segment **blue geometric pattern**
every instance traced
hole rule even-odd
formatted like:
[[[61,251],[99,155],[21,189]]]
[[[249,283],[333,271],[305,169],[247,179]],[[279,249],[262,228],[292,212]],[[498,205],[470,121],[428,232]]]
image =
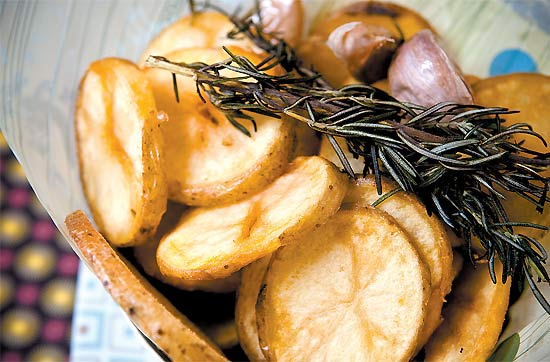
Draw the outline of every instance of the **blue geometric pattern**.
[[[90,349],[92,350],[100,348],[102,341],[102,336],[104,329],[104,320],[105,316],[101,311],[85,310],[80,312],[78,323],[73,323],[73,331],[76,326],[76,333],[80,334],[81,337],[75,343],[76,348],[85,349]]]
[[[131,324],[123,311],[106,292],[100,282],[86,266],[81,263],[78,274],[75,308],[72,328],[71,351],[71,360],[75,362],[148,362],[160,361],[159,356],[149,348],[135,327]]]

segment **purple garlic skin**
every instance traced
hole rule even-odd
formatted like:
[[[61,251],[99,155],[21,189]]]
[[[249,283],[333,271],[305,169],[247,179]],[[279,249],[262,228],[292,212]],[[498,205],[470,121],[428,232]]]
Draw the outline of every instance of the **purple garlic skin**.
[[[383,27],[374,25],[366,25],[360,22],[352,22],[341,25],[330,34],[326,43],[336,56],[344,61],[347,65],[349,71],[355,78],[368,84],[386,78],[389,65],[394,54],[398,46],[398,41],[392,37],[392,33],[387,29]]]
[[[301,0],[261,0],[259,3],[261,18],[262,16],[263,29],[265,33],[273,35],[282,38],[292,46],[296,46],[302,38],[303,18],[303,8]]]
[[[438,103],[449,101],[461,104],[473,104],[473,98],[472,93],[459,68],[440,45],[435,36],[430,30],[425,29],[416,34],[399,48],[394,59],[389,68],[388,77],[392,96],[401,101],[409,102],[428,107]]]

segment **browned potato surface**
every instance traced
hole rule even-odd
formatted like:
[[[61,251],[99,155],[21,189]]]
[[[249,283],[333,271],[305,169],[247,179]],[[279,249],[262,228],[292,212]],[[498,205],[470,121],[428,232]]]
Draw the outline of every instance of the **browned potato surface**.
[[[429,273],[405,232],[382,212],[371,208],[340,211],[325,224],[295,243],[289,244],[273,254],[257,305],[257,319],[260,344],[269,361],[409,361],[414,355],[423,326],[430,291]]]
[[[487,78],[474,83],[473,88],[475,102],[485,106],[499,106],[520,111],[516,114],[501,116],[506,120],[505,125],[510,125],[516,123],[529,123],[533,129],[542,135],[546,141],[550,143],[550,76],[541,74],[529,73],[516,73],[512,74]],[[537,212],[534,205],[521,197],[514,194],[506,193],[507,198],[503,203],[511,221],[533,222],[546,226],[550,226],[550,208],[547,203],[542,214]],[[515,140],[524,142],[524,146],[543,153],[550,152],[550,147],[545,147],[537,138],[527,135],[518,135]],[[517,227],[516,231],[538,239],[547,245],[550,245],[550,233],[537,229]],[[550,172],[546,171],[544,175],[550,178]]]
[[[220,48],[223,46],[237,45],[252,50],[256,49],[251,41],[241,36],[237,39],[233,39],[227,38],[227,34],[235,27],[229,18],[222,14],[217,12],[199,12],[194,14],[185,16],[170,25],[163,30],[151,41],[146,49],[142,54],[138,63],[140,67],[144,67],[145,61],[150,55],[165,56],[174,51],[185,48],[207,47]]]
[[[94,219],[100,230],[114,246],[129,246],[143,243],[154,234],[166,207],[167,194],[165,177],[162,171],[162,138],[157,117],[157,110],[151,86],[146,78],[134,64],[126,60],[114,58],[106,58],[92,63],[81,82],[76,106],[75,125],[80,174],[84,192]]]
[[[462,271],[456,280],[449,298],[449,302],[443,310],[444,321],[431,338],[426,347],[426,361],[454,362],[465,361],[471,362],[476,361],[485,362],[492,352],[499,337],[507,310],[511,283],[510,279],[503,285],[499,277],[502,273],[502,264],[495,262],[495,271],[498,281],[496,285],[492,283],[487,267],[483,264],[478,265],[476,270],[469,262],[464,266]]]
[[[340,173],[335,166],[321,157],[298,157],[290,166],[287,172],[258,194],[235,204],[205,208],[196,208],[184,214],[176,228],[162,238],[157,251],[157,260],[162,274],[189,279],[214,279],[227,277],[252,262],[270,253],[323,223],[338,209],[347,187],[346,175]]]
[[[70,236],[80,250],[81,256],[99,279],[110,294],[142,332],[147,336],[174,361],[223,361],[227,360],[212,342],[162,295],[140,275],[138,271],[113,249],[100,233],[96,231],[82,211],[78,211],[66,217],[65,224],[69,231]]]
[[[249,121],[240,120],[250,131],[250,138],[232,125],[222,112],[209,103],[203,103],[197,94],[193,78],[178,77],[180,103],[175,100],[171,73],[157,69],[146,69],[146,74],[152,85],[158,108],[168,113],[168,121],[163,123],[161,127],[164,140],[165,171],[168,182],[169,198],[188,205],[202,206],[226,204],[237,201],[261,190],[282,173],[293,155],[292,151],[294,139],[294,121],[286,119],[281,120],[261,115],[254,115],[257,126],[256,133]],[[194,48],[179,50],[168,55],[171,60],[181,62],[201,62],[211,63],[224,60],[230,56],[222,50],[211,48]],[[237,54],[248,56],[252,62],[262,60],[256,54],[232,46],[231,51]]]
[[[454,250],[453,249],[453,253],[452,274],[452,278],[450,278],[454,281],[460,273],[464,265],[464,257],[458,252]]]
[[[465,80],[469,85],[471,87],[477,82],[481,79],[481,78],[475,75],[471,74],[464,74],[464,78]]]

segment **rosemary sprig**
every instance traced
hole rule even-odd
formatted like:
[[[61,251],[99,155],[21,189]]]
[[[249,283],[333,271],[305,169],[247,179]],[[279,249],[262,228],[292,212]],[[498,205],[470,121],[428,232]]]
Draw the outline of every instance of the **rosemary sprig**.
[[[442,103],[428,108],[398,101],[382,91],[367,85],[352,85],[337,90],[311,86],[310,77],[289,73],[278,76],[268,75],[247,59],[227,51],[229,60],[210,65],[175,63],[161,57],[150,57],[147,62],[149,66],[168,70],[173,73],[194,77],[200,93],[226,114],[233,124],[239,119],[250,119],[248,112],[266,114],[277,117],[283,114],[306,123],[313,129],[331,136],[344,137],[353,156],[363,158],[366,171],[373,173],[379,181],[381,174],[393,178],[403,190],[415,192],[430,210],[434,212],[460,236],[466,240],[472,260],[487,259],[491,276],[495,283],[494,261],[497,256],[505,267],[501,279],[525,275],[537,300],[550,314],[550,305],[536,286],[535,280],[549,281],[549,277],[544,265],[548,254],[536,239],[520,234],[515,234],[513,228],[519,224],[509,220],[501,204],[503,190],[521,195],[541,209],[550,198],[548,192],[550,180],[542,176],[541,172],[550,168],[550,154],[543,154],[530,150],[510,140],[511,135],[524,134],[539,138],[545,144],[545,140],[525,123],[505,127],[500,116],[511,113],[504,108]],[[474,238],[478,239],[487,252],[475,258],[471,246]],[[355,177],[340,147],[334,142],[334,146],[350,176]],[[221,76],[222,70],[232,70],[239,75],[232,77]],[[526,223],[520,225],[546,229],[547,227]]]
[[[147,60],[148,66],[164,69],[176,74],[194,77],[200,97],[209,101],[224,112],[232,124],[246,134],[251,134],[237,119],[251,120],[249,113],[259,113],[279,118],[284,114],[307,124],[313,129],[327,135],[345,170],[351,177],[355,177],[349,162],[334,137],[343,137],[354,157],[363,159],[365,164],[363,173],[374,173],[379,194],[382,190],[380,179],[382,175],[390,177],[404,190],[417,194],[430,212],[434,212],[460,236],[465,239],[472,262],[486,258],[492,281],[497,282],[493,264],[497,257],[504,266],[501,279],[526,277],[531,290],[543,308],[550,314],[550,305],[536,285],[536,281],[550,282],[550,278],[544,266],[548,255],[538,240],[524,235],[514,233],[514,226],[524,226],[548,230],[546,226],[510,221],[500,201],[504,199],[503,190],[520,195],[530,201],[540,213],[549,200],[550,179],[541,175],[543,171],[550,169],[550,153],[541,154],[511,140],[512,135],[523,134],[536,137],[546,146],[546,141],[527,124],[503,125],[502,115],[515,113],[505,108],[455,104],[448,102],[426,107],[398,101],[383,91],[367,85],[353,85],[334,90],[315,70],[304,67],[292,48],[283,41],[265,36],[260,25],[249,16],[242,18],[230,16],[237,29],[228,35],[232,38],[243,34],[270,55],[258,64],[254,64],[244,57],[236,55],[225,49],[229,57],[226,61],[209,65],[201,63],[188,64],[172,62],[165,58],[152,56]],[[479,240],[486,252],[482,255],[474,255],[472,244],[474,238]],[[265,72],[278,64],[286,70],[285,75],[269,75]],[[221,76],[222,70],[232,70],[239,75],[232,77]]]

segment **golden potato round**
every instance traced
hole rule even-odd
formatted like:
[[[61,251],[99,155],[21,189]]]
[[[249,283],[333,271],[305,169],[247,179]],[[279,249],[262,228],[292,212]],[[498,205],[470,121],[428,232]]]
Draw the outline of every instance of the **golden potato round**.
[[[333,165],[321,157],[297,157],[286,172],[260,193],[235,204],[205,208],[196,208],[184,214],[175,229],[163,237],[157,251],[157,261],[162,274],[189,279],[215,279],[227,277],[252,262],[271,253],[282,245],[289,243],[323,223],[339,208],[347,187],[347,178]]]
[[[164,168],[168,184],[168,198],[188,205],[201,206],[227,204],[235,202],[261,190],[282,173],[293,156],[292,151],[295,140],[294,121],[287,119],[277,119],[262,115],[253,115],[257,125],[256,133],[249,121],[241,120],[250,132],[250,137],[241,132],[228,121],[224,114],[209,102],[205,103],[197,95],[194,79],[186,77],[178,77],[178,83],[180,103],[176,102],[171,73],[161,69],[147,69],[145,73],[152,85],[158,108],[168,114],[168,121],[162,123],[161,128],[164,141]],[[179,49],[167,56],[173,61],[214,63],[230,57],[223,50],[211,48]],[[232,47],[231,51],[237,54],[246,56],[253,62],[261,60],[258,56],[240,48]]]
[[[372,86],[382,90],[387,93],[391,95],[391,92],[388,79],[386,78],[381,80],[380,80],[372,84]]]
[[[77,211],[69,216],[64,220],[70,236],[78,248],[80,255],[116,302],[120,305],[135,325],[157,346],[173,361],[227,361],[217,346],[213,343],[190,321],[182,314],[140,274],[137,270],[113,249],[100,233],[96,231],[82,211]]]
[[[492,77],[480,80],[473,84],[474,99],[476,103],[485,106],[497,106],[509,108],[511,110],[521,111],[519,113],[502,116],[506,120],[505,125],[510,125],[516,123],[528,123],[550,143],[550,101],[550,76],[536,73],[514,73],[510,74]],[[528,136],[519,136],[517,140],[524,140],[525,146],[540,152],[550,152],[549,148],[544,146],[538,139]]]
[[[227,321],[216,323],[205,328],[206,335],[210,337],[218,346],[223,349],[231,348],[235,346],[239,343],[238,338],[235,320],[232,319]]]
[[[81,181],[86,198],[94,219],[100,230],[114,246],[129,246],[143,243],[154,234],[166,207],[167,194],[165,177],[162,168],[162,137],[157,116],[157,109],[152,89],[147,79],[133,63],[122,59],[112,58],[105,58],[92,63],[81,81],[75,112],[75,129]]]
[[[430,292],[429,273],[405,232],[382,212],[372,208],[339,211],[325,224],[301,239],[280,249],[274,253],[264,278],[264,284],[257,303],[256,314],[260,344],[268,361],[409,361],[417,348],[427,310],[427,304]]]
[[[452,272],[451,279],[454,281],[460,273],[464,265],[464,257],[458,252],[454,250],[453,251],[453,255]]]
[[[464,74],[464,78],[467,84],[471,87],[477,82],[481,80],[481,78],[475,75],[471,74]]]
[[[161,273],[156,260],[156,252],[160,241],[162,237],[173,229],[187,208],[183,205],[174,202],[170,202],[158,228],[156,235],[149,240],[144,244],[133,247],[133,252],[136,262],[146,274],[164,283],[180,289],[189,291],[198,290],[209,292],[225,293],[234,291],[239,287],[240,281],[240,273],[235,273],[226,278],[210,280],[192,280],[171,276],[166,276]]]
[[[398,192],[375,207],[389,214],[411,237],[411,242],[418,252],[421,258],[426,264],[430,273],[430,280],[431,290],[428,305],[428,312],[420,338],[419,348],[425,343],[439,325],[441,321],[441,311],[446,295],[450,292],[453,276],[453,254],[450,241],[441,221],[434,215],[428,215],[426,208],[413,194],[406,192]],[[355,180],[350,186],[342,204],[342,208],[357,207],[368,207],[382,196],[378,194],[374,176],[369,176]],[[398,186],[390,180],[382,178],[382,194],[392,191]]]
[[[238,288],[240,281],[240,274],[236,273],[226,278],[210,280],[191,280],[170,276],[163,275],[158,266],[156,258],[156,253],[160,237],[133,248],[135,258],[137,262],[142,268],[145,273],[152,277],[177,288],[190,291],[197,290],[210,292],[225,293],[234,291]]]
[[[502,273],[502,265],[498,261],[494,264],[498,282],[494,285],[485,264],[478,265],[476,270],[468,261],[456,280],[447,305],[443,311],[444,321],[431,338],[426,347],[426,361],[439,361],[443,362],[472,361],[485,362],[491,354],[499,338],[508,306],[511,280],[503,285],[499,277]]]
[[[497,106],[506,107],[512,110],[519,110],[520,113],[502,116],[506,120],[505,125],[510,125],[516,123],[528,123],[550,143],[550,76],[541,74],[529,73],[516,73],[483,79],[473,84],[474,99],[476,103],[486,106]],[[547,226],[550,226],[550,205],[546,204],[543,214],[537,212],[534,205],[521,197],[514,194],[504,193],[507,197],[503,204],[511,221],[518,221],[531,222]],[[524,140],[524,146],[540,152],[550,152],[550,147],[546,147],[535,137],[523,135],[518,135],[516,141]],[[550,234],[542,230],[518,227],[516,231],[538,239],[548,246],[550,245]],[[550,171],[543,174],[550,178]]]
[[[146,49],[142,54],[138,62],[139,66],[143,68],[146,60],[150,55],[165,56],[174,51],[185,48],[209,47],[218,48],[224,46],[237,45],[252,50],[256,48],[251,41],[241,36],[237,39],[230,39],[226,35],[235,27],[228,17],[218,12],[198,12],[181,18],[161,31],[148,45]]]

